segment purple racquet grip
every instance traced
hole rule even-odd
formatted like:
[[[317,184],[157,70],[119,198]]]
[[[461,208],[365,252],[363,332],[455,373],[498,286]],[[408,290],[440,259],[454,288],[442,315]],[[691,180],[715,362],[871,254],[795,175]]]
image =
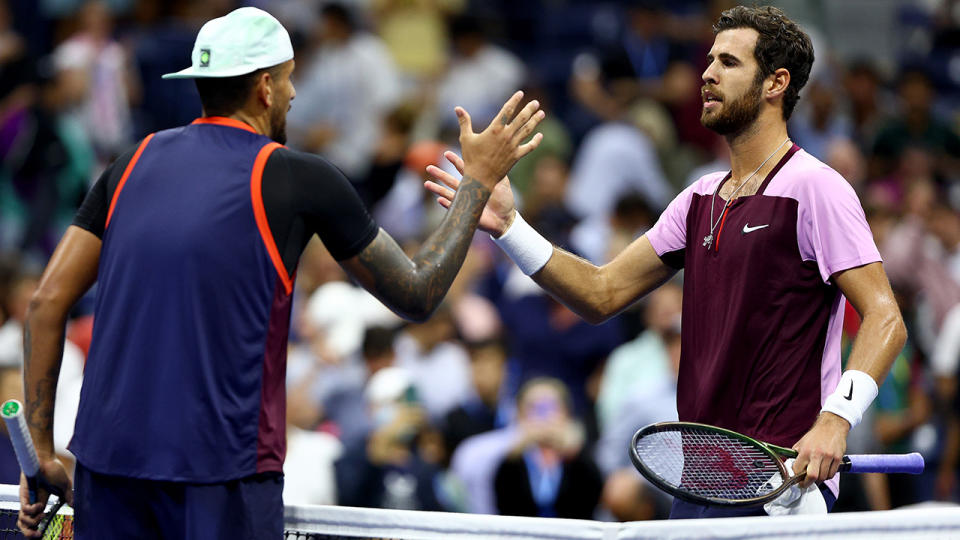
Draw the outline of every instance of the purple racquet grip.
[[[924,460],[921,454],[915,452],[908,454],[880,454],[848,455],[850,465],[849,472],[856,473],[897,473],[920,474],[924,469]]]

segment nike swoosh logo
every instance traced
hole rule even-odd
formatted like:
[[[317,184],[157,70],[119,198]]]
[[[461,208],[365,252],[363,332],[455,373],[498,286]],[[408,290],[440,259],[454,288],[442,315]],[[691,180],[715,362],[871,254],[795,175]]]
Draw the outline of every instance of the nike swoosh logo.
[[[768,227],[769,227],[769,224],[762,225],[753,227],[750,227],[749,224],[745,224],[742,230],[742,234],[747,234],[754,231]]]
[[[852,400],[853,385],[853,381],[851,379],[850,387],[848,395],[847,395],[843,397],[847,400]]]

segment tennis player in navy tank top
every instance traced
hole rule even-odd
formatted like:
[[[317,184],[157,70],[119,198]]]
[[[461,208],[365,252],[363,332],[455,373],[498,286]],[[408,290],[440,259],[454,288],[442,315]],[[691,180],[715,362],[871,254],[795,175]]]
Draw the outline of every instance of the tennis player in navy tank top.
[[[806,473],[800,500],[778,500],[766,509],[771,514],[827,512],[838,493],[837,471],[849,431],[858,424],[906,339],[904,326],[857,196],[841,176],[789,141],[786,125],[814,63],[810,38],[778,8],[740,6],[723,12],[714,27],[715,38],[703,77],[701,122],[728,141],[732,171],[706,175],[676,197],[648,232],[601,268],[551,245],[518,216],[510,193],[496,191],[480,224],[536,283],[590,322],[601,322],[621,311],[683,269],[683,299],[677,405],[679,420],[717,425],[800,451],[792,470]],[[863,318],[846,370],[841,374],[839,341],[845,297]],[[717,508],[674,500],[671,518],[713,517],[765,514],[764,508]],[[451,200],[459,182],[439,169],[428,169],[439,181],[427,187],[439,196]]]
[[[423,321],[435,310],[459,270],[491,190],[518,159],[535,148],[543,137],[533,132],[544,116],[535,100],[520,108],[523,93],[513,95],[487,129],[475,134],[467,111],[456,108],[467,165],[463,188],[438,229],[411,258],[374,222],[345,176],[323,159],[285,148],[285,118],[295,91],[289,79],[295,63],[288,34],[275,18],[256,8],[242,8],[204,24],[196,40],[190,67],[164,78],[195,78],[205,115],[190,125],[149,135],[111,165],[93,187],[49,263],[25,323],[25,375],[28,421],[47,481],[65,490],[76,511],[75,536],[78,540],[120,538],[209,539],[280,539],[283,525],[282,468],[285,451],[285,374],[287,341],[296,264],[305,244],[316,233],[350,276],[404,318]],[[52,449],[52,411],[66,315],[72,305],[96,280],[98,284],[93,335],[71,449],[77,458],[74,492]],[[30,506],[23,491],[20,528],[31,537],[45,501]]]

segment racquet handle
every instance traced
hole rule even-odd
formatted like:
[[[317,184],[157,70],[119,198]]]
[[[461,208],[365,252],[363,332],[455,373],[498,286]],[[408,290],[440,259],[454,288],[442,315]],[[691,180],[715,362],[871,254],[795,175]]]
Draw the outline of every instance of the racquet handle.
[[[845,456],[844,461],[840,468],[840,471],[856,473],[898,473],[919,474],[923,472],[925,464],[921,454],[915,452],[908,454],[870,454]]]
[[[29,499],[31,503],[36,502],[37,498],[37,479],[39,468],[39,461],[23,412],[23,406],[18,400],[8,400],[0,408],[0,414],[6,423],[9,435],[19,464],[27,479],[29,492]]]

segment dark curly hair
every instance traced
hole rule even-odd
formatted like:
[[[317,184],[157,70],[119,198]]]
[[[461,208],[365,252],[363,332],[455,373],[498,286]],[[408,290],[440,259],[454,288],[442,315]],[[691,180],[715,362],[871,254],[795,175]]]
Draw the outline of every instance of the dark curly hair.
[[[783,102],[783,120],[789,119],[799,98],[799,92],[807,82],[814,60],[813,46],[809,37],[798,24],[786,17],[783,11],[772,6],[754,7],[738,6],[722,12],[713,29],[715,35],[722,31],[740,28],[752,28],[760,34],[753,53],[759,65],[758,78],[763,79],[772,74],[779,68],[786,68],[791,77],[790,83],[785,92]]]

